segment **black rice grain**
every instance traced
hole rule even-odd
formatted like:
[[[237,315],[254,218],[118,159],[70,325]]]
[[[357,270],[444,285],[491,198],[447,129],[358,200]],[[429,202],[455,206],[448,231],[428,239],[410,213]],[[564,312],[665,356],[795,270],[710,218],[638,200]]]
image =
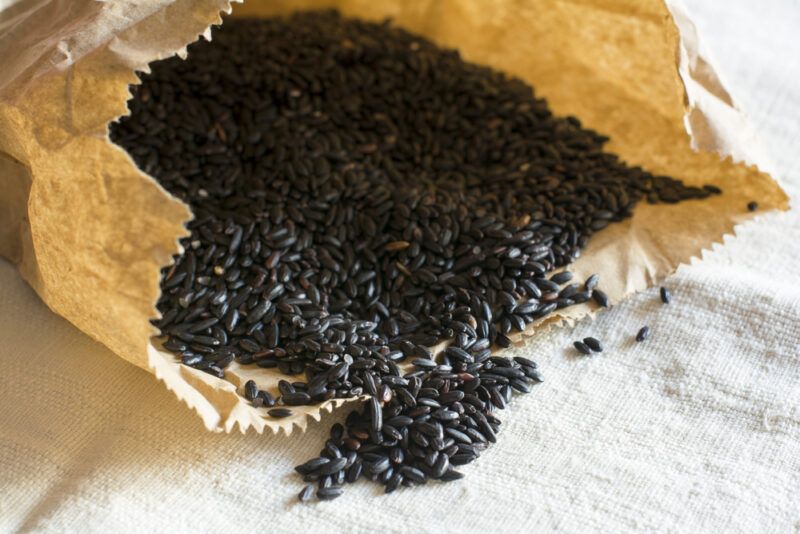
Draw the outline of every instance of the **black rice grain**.
[[[574,343],[574,347],[582,354],[586,355],[590,355],[592,351],[589,346],[585,343],[581,341],[575,341]]]
[[[610,304],[607,295],[603,291],[595,288],[592,292],[592,299],[600,305],[601,307],[608,308]]]
[[[637,342],[641,342],[649,338],[650,336],[651,331],[649,326],[643,326],[638,332],[636,335],[636,340]]]
[[[268,414],[272,417],[277,418],[284,418],[292,415],[292,410],[285,408],[275,408],[268,410]]]
[[[255,381],[249,379],[245,384],[244,390],[245,396],[248,400],[253,401],[258,395],[259,391]]]
[[[586,280],[584,284],[585,290],[590,291],[594,290],[599,282],[599,274],[591,274]]]
[[[319,500],[333,500],[337,498],[343,494],[343,488],[339,486],[331,486],[318,489],[316,494]]]
[[[305,502],[309,501],[314,494],[315,489],[313,484],[309,484],[302,489],[298,496],[300,502]]]
[[[603,348],[601,342],[597,339],[593,337],[587,337],[583,339],[583,343],[594,352],[602,352]]]
[[[660,296],[661,300],[664,304],[668,304],[670,303],[672,299],[670,291],[665,287],[661,287],[660,290]]]

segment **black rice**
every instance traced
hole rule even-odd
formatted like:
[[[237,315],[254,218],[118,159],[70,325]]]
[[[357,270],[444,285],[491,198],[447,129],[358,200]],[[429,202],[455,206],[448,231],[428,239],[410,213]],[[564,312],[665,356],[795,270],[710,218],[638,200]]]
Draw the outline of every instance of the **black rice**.
[[[298,496],[299,500],[302,502],[306,502],[311,499],[314,494],[315,489],[313,485],[307,485],[301,491]]]
[[[650,336],[651,331],[649,326],[644,326],[637,332],[636,336],[636,340],[637,342],[641,342],[649,338]]]
[[[602,352],[603,348],[601,342],[597,339],[593,337],[587,337],[583,339],[583,343],[593,351],[596,352]]]
[[[329,487],[324,487],[317,490],[317,495],[318,499],[323,500],[332,500],[337,498],[342,495],[343,489],[339,486],[331,486]]]
[[[660,290],[660,296],[661,300],[664,304],[668,304],[671,302],[672,298],[670,291],[665,287],[661,287]]]
[[[267,411],[268,414],[274,418],[284,418],[292,415],[292,410],[285,408],[274,408]]]
[[[574,347],[582,354],[586,355],[590,355],[592,351],[589,346],[585,343],[581,341],[575,341],[574,343]]]
[[[214,41],[191,44],[186,61],[175,57],[154,63],[132,92],[130,115],[111,125],[110,136],[171,193],[189,204],[195,216],[173,265],[163,268],[157,328],[182,362],[222,378],[231,362],[276,370],[296,378],[281,382],[278,399],[248,381],[243,395],[275,419],[292,415],[288,407],[368,394],[367,408],[350,413],[345,428],[333,433],[315,469],[304,463],[302,475],[319,481],[319,499],[339,497],[342,483],[366,476],[385,485],[387,491],[433,479],[454,480],[463,476],[451,467],[475,461],[501,428],[494,412],[505,407],[515,391],[526,392],[542,379],[533,361],[492,356],[491,346],[510,347],[512,334],[562,308],[593,300],[604,308],[610,304],[595,275],[579,286],[568,272],[547,275],[575,260],[594,233],[631,215],[638,201],[671,203],[720,193],[714,186],[699,188],[628,165],[603,148],[608,138],[583,127],[576,117],[556,117],[524,81],[463,61],[458,53],[390,25],[346,19],[328,10],[265,20],[229,19],[213,32]],[[439,356],[427,348],[450,339],[451,346]]]

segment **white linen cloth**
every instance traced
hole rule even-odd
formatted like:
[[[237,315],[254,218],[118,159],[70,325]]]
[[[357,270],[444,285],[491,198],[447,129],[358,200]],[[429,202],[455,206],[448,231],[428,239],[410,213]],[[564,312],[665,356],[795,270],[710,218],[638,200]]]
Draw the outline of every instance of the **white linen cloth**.
[[[339,500],[302,506],[294,503],[302,484],[291,468],[319,452],[331,423],[344,417],[344,412],[326,416],[303,436],[214,435],[151,376],[121,360],[48,311],[7,262],[0,266],[0,532],[189,532],[214,531],[313,532],[524,532],[557,530],[571,532],[662,531],[703,532],[800,532],[800,218],[797,211],[767,216],[740,229],[739,235],[667,280],[674,303],[662,306],[655,288],[589,321],[512,351],[538,360],[547,381],[499,415],[504,421],[498,442],[464,470],[466,480],[382,495],[378,486],[366,482],[350,486]],[[729,91],[750,116],[773,162],[757,162],[777,176],[797,207],[800,192],[800,5],[794,1],[686,1]],[[601,355],[579,358],[571,347],[572,341],[591,334],[601,338],[607,348]],[[651,340],[635,344],[633,334],[646,323],[653,329]]]

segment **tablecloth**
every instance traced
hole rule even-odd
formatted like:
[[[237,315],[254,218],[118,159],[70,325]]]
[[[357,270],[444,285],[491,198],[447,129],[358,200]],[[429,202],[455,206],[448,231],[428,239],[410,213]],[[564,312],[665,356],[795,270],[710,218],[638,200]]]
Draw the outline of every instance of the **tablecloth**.
[[[7,262],[0,266],[0,532],[204,532],[221,531],[306,532],[507,532],[562,531],[800,532],[800,216],[796,211],[763,217],[665,281],[675,297],[670,305],[661,304],[655,288],[599,316],[511,350],[539,361],[546,381],[503,413],[500,440],[464,471],[468,478],[453,484],[436,484],[383,496],[378,485],[353,484],[338,501],[299,505],[294,494],[303,486],[291,468],[318,452],[331,424],[345,413],[329,414],[302,436],[213,434],[151,376],[118,358],[48,311]],[[693,0],[687,4],[726,84],[761,136],[770,160],[757,162],[780,180],[796,207],[800,194],[800,45],[800,5],[793,1]],[[590,334],[602,338],[607,350],[593,357],[577,356],[570,342]],[[646,323],[654,332],[650,340],[635,344],[633,334]]]

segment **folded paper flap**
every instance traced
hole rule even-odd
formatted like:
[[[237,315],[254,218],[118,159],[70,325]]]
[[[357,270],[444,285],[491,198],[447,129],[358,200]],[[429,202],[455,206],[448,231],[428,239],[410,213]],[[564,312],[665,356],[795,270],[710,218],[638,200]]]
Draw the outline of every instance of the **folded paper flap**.
[[[684,5],[682,0],[668,0],[668,5],[674,21],[680,32],[680,50],[679,73],[685,86],[687,109],[684,122],[691,139],[691,146],[696,150],[715,152],[723,156],[732,156],[735,162],[757,162],[763,170],[770,171],[773,167],[768,154],[745,115],[739,110],[733,98],[726,89],[724,81],[713,67],[713,59],[703,45],[702,40]]]
[[[107,139],[107,124],[126,112],[129,84],[138,82],[134,72],[154,60],[182,52],[231,8],[226,0],[164,0],[104,2],[89,0],[48,0],[0,11],[0,56],[6,58],[0,73],[0,149],[30,169],[30,193],[26,201],[32,254],[22,254],[22,272],[50,307],[129,361],[152,372],[193,409],[211,430],[302,430],[324,410],[332,410],[344,401],[294,408],[295,416],[273,421],[244,400],[236,388],[249,378],[273,387],[278,375],[272,370],[231,365],[226,382],[181,365],[150,342],[160,267],[169,263],[189,214],[187,209],[137,168],[127,154]],[[594,236],[581,258],[570,267],[581,278],[598,271],[602,286],[614,303],[656,282],[733,231],[735,225],[751,217],[744,206],[754,199],[765,209],[787,209],[787,197],[769,176],[755,169],[709,153],[692,152],[686,130],[703,137],[699,146],[749,160],[750,139],[729,126],[743,121],[715,76],[698,61],[691,44],[681,49],[677,30],[663,1],[628,0],[567,2],[551,0],[506,0],[486,9],[482,3],[456,0],[385,1],[357,0],[254,0],[237,7],[236,15],[266,16],[303,8],[338,7],[344,14],[372,19],[394,18],[396,24],[459,51],[468,60],[492,66],[530,82],[558,114],[575,114],[584,124],[612,137],[610,148],[628,162],[696,184],[712,183],[724,189],[723,196],[673,205],[638,205],[632,219],[611,226]],[[564,322],[570,323],[593,312],[593,307],[581,304],[525,332],[531,334]],[[0,173],[1,187],[17,187],[12,180]],[[686,107],[698,113],[684,125]],[[678,57],[693,57],[694,70]]]
[[[708,52],[703,47],[696,28],[681,0],[668,0],[667,3],[673,19],[680,33],[680,46],[682,57],[678,69],[686,69],[688,75],[708,92],[732,108],[736,107],[731,96],[725,88],[718,74],[713,68],[710,61],[706,56]],[[690,99],[692,94],[687,95]]]

